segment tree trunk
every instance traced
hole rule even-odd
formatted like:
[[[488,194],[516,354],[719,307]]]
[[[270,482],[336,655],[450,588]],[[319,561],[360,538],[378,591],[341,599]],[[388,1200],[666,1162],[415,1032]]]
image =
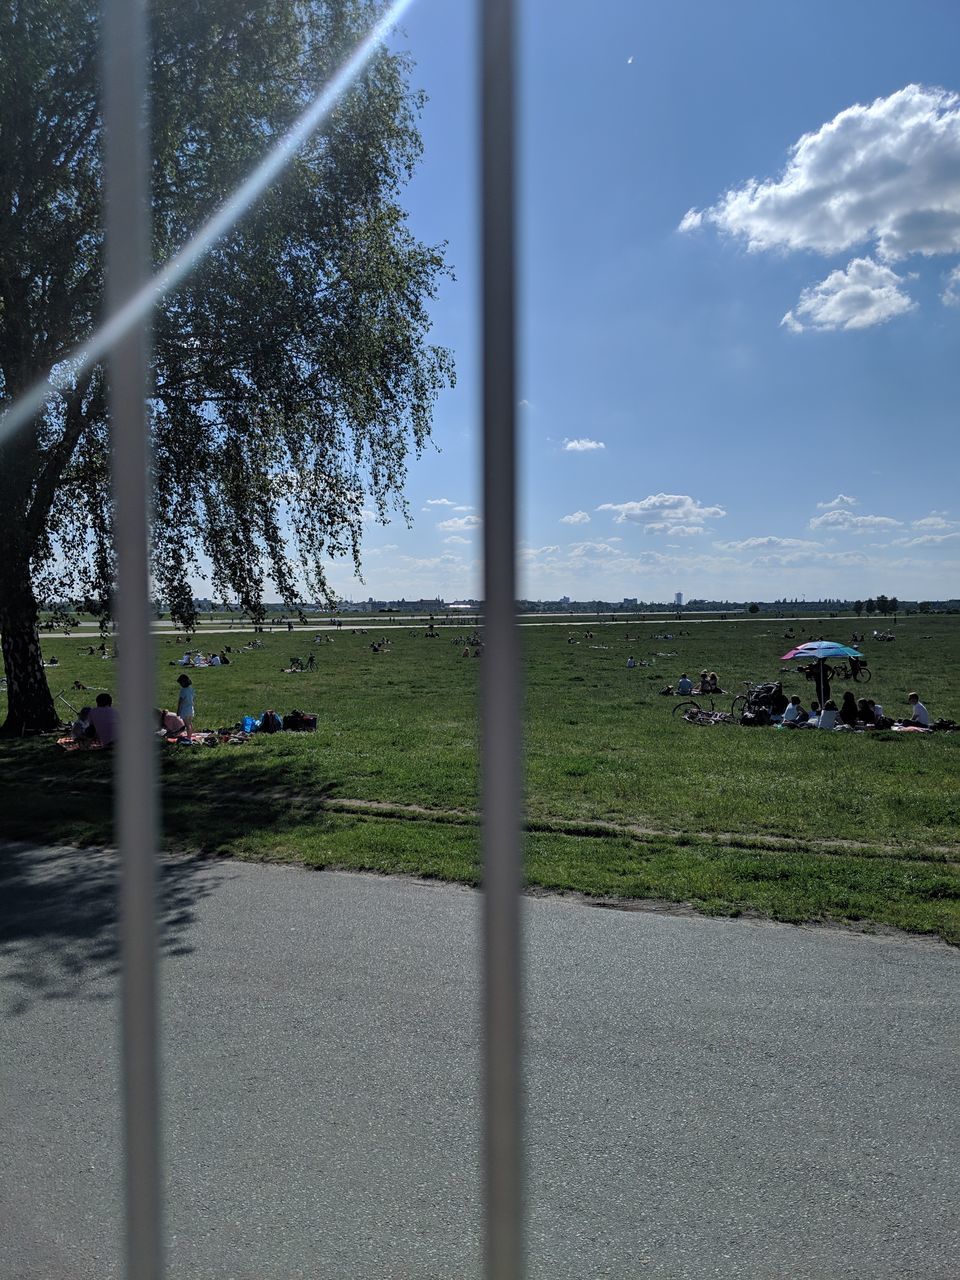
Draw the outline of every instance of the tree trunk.
[[[0,728],[1,736],[16,736],[55,729],[60,722],[47,682],[43,666],[37,627],[38,614],[36,601],[31,590],[22,583],[13,588],[8,573],[4,572],[4,581],[0,583],[0,643],[7,682],[7,719]]]

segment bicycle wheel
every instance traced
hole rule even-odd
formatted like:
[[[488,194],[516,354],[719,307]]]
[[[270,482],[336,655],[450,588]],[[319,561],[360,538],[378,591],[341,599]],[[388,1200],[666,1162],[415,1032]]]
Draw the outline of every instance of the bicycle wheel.
[[[748,704],[748,699],[746,695],[740,694],[733,698],[731,706],[731,712],[735,718],[739,719],[742,715]]]
[[[672,713],[674,717],[685,715],[686,712],[693,710],[700,712],[702,709],[701,704],[694,700],[687,700],[677,703],[673,708]]]
[[[864,683],[869,682],[872,674],[869,667],[861,666],[854,677],[855,681]]]

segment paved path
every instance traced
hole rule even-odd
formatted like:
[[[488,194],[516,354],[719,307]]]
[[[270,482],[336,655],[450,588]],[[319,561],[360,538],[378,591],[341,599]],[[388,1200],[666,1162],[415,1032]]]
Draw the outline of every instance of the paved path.
[[[959,954],[943,946],[781,926],[602,910],[564,899],[531,899],[525,903],[530,1121],[530,1276],[547,1280],[613,1277],[955,1280],[960,1273]],[[175,1280],[415,1280],[479,1277],[477,894],[470,890],[346,874],[187,861],[168,864],[163,879],[165,1090],[169,1275]],[[18,850],[0,855],[0,1279],[5,1280],[105,1280],[118,1276],[117,1097],[112,862],[107,856]]]

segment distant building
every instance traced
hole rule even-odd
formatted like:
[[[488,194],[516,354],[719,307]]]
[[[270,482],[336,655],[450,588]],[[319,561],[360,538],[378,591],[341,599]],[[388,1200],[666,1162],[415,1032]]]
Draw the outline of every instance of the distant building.
[[[628,598],[624,597],[622,602],[624,607],[632,608],[637,606],[638,602],[638,598]]]
[[[683,593],[678,591],[675,595],[674,600],[675,607],[680,608],[683,606]]]

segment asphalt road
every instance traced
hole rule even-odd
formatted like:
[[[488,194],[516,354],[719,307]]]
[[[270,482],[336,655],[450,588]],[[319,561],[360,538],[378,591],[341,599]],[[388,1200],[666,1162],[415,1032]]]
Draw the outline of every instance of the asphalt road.
[[[529,899],[524,914],[528,951],[529,1275],[547,1280],[599,1277],[955,1280],[960,1274],[959,953],[940,945],[830,931],[598,909],[567,899]],[[168,1275],[176,1280],[346,1280],[462,1280],[480,1275],[481,1231],[478,1158],[478,894],[467,889],[346,874],[191,861],[168,863],[163,877],[164,1093]],[[113,860],[104,855],[14,849],[0,857],[0,1276],[5,1280],[106,1280],[120,1275]]]

